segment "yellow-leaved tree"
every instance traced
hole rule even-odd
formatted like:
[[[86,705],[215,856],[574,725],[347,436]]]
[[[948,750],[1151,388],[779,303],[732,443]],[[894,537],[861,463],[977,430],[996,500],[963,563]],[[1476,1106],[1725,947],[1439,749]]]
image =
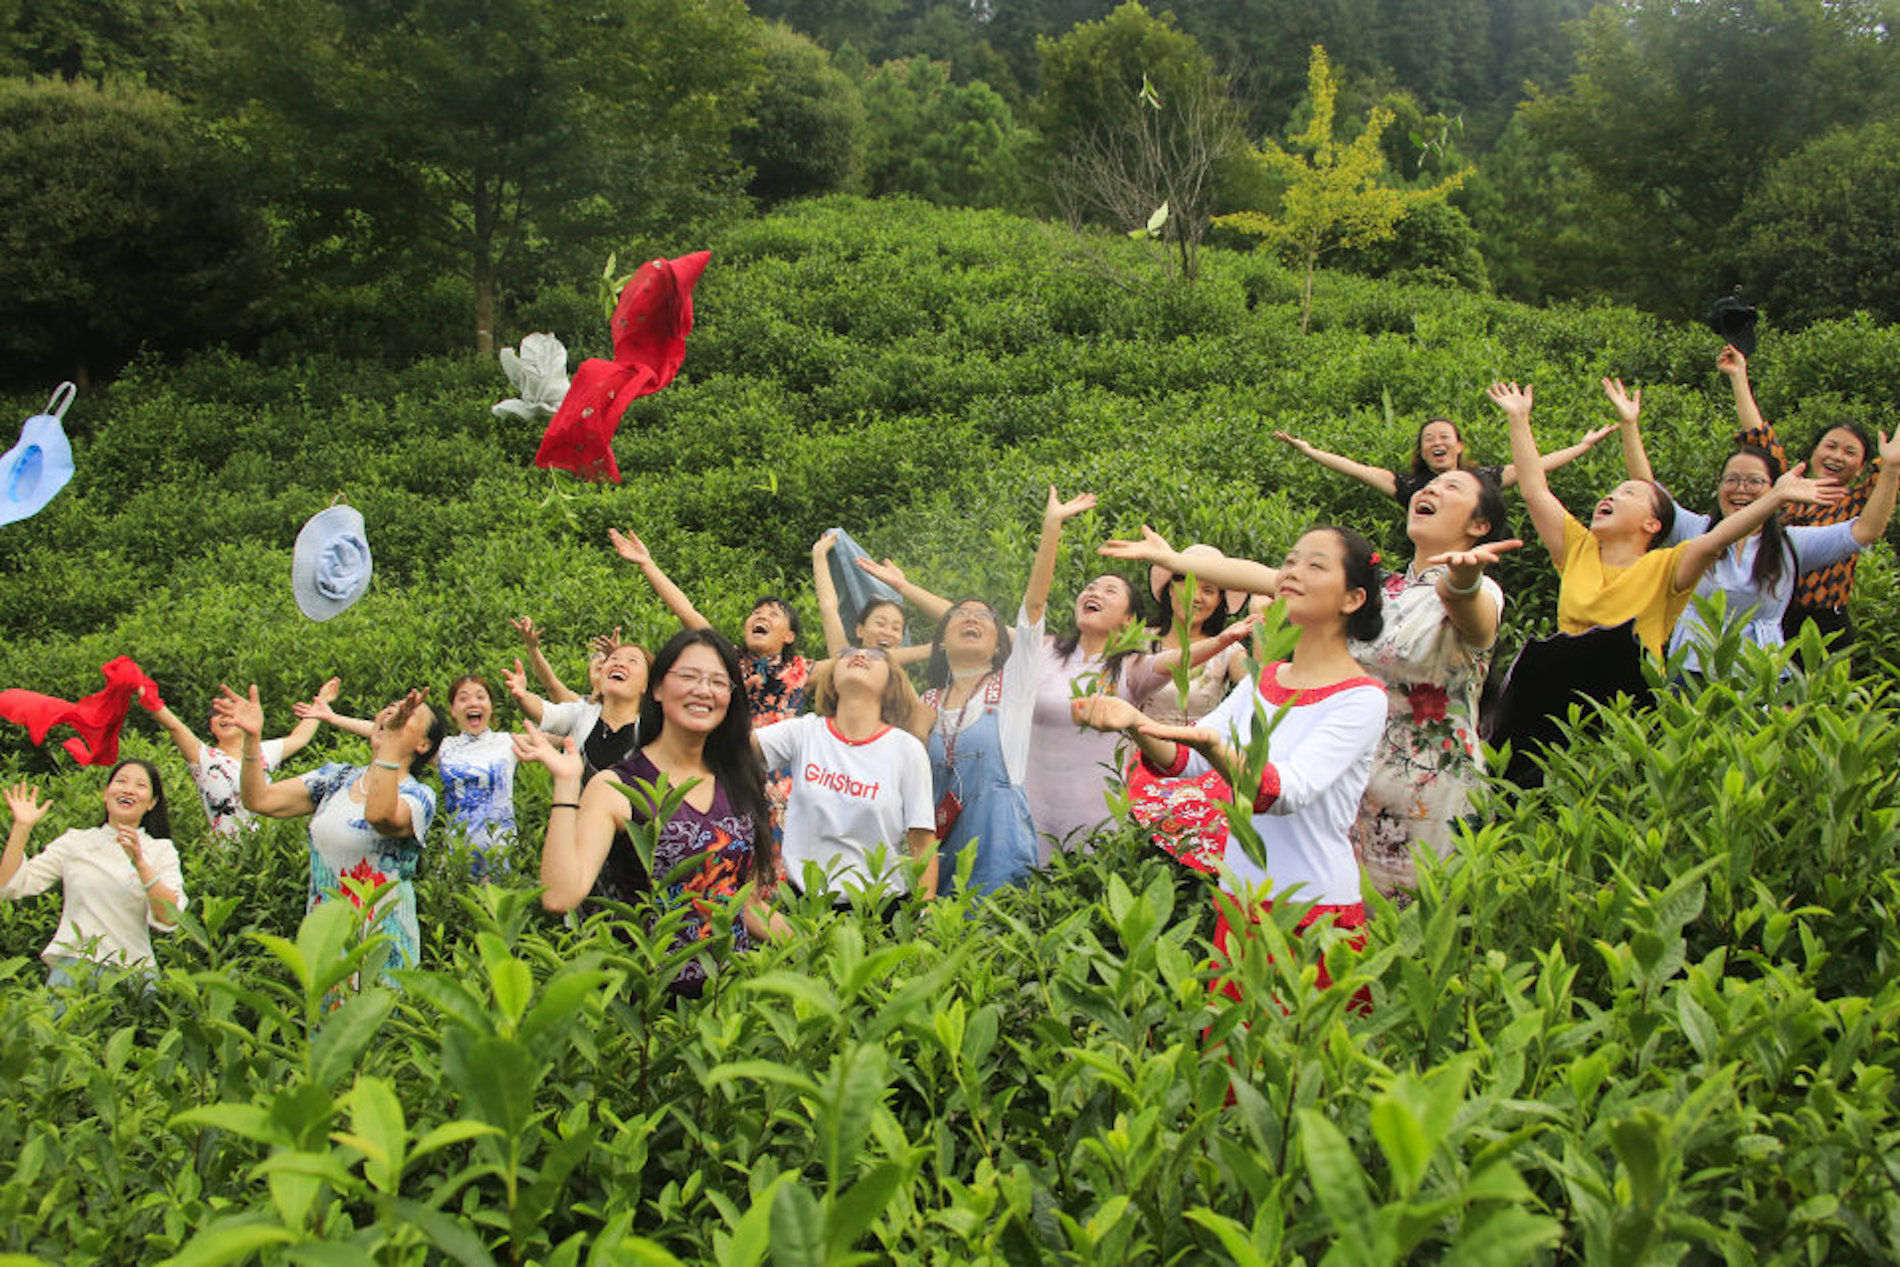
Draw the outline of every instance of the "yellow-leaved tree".
[[[1388,174],[1380,141],[1394,114],[1384,106],[1373,108],[1360,135],[1344,144],[1333,136],[1337,83],[1322,45],[1312,46],[1308,78],[1312,115],[1304,131],[1290,138],[1285,148],[1269,139],[1251,154],[1273,179],[1286,185],[1277,212],[1245,211],[1217,217],[1216,223],[1265,238],[1262,245],[1304,268],[1302,334],[1310,323],[1314,272],[1323,253],[1340,247],[1369,245],[1392,238],[1404,217],[1415,207],[1442,200],[1461,185],[1467,172],[1461,169],[1430,188],[1408,189],[1385,183]]]

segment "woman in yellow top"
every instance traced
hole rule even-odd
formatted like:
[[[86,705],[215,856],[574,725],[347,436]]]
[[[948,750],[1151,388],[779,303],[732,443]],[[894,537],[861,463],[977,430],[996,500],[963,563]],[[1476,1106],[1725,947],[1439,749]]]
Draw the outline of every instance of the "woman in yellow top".
[[[1671,547],[1651,549],[1668,538],[1675,504],[1654,481],[1627,479],[1594,505],[1588,526],[1573,517],[1549,489],[1530,424],[1533,389],[1513,383],[1494,383],[1486,394],[1506,415],[1521,494],[1537,534],[1561,576],[1557,620],[1562,636],[1525,646],[1510,669],[1487,739],[1494,746],[1510,745],[1512,755],[1504,776],[1524,787],[1542,782],[1536,754],[1562,738],[1560,722],[1574,702],[1605,701],[1623,692],[1644,703],[1649,697],[1638,644],[1660,659],[1674,624],[1690,600],[1697,583],[1731,544],[1751,534],[1788,502],[1827,503],[1843,495],[1838,484],[1804,479],[1801,465],[1787,471],[1758,501],[1719,522],[1710,532]],[[1604,380],[1613,403],[1624,393],[1620,381]]]

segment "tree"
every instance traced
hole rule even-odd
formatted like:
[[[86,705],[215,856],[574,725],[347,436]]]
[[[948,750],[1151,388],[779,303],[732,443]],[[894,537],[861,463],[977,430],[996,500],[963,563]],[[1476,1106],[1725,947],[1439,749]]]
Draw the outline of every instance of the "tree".
[[[1222,170],[1247,151],[1240,118],[1211,59],[1190,36],[1175,29],[1169,16],[1153,17],[1135,0],[1130,0],[1101,21],[1079,25],[1061,40],[1039,40],[1044,87],[1036,112],[1046,142],[1055,156],[1051,189],[1073,225],[1102,221],[1126,231],[1146,224],[1165,206],[1165,222],[1158,229],[1170,246],[1180,276],[1191,282],[1197,273],[1197,253],[1216,200]]]
[[[1365,247],[1394,238],[1397,224],[1414,208],[1442,201],[1464,181],[1461,170],[1424,189],[1400,189],[1386,182],[1386,161],[1379,142],[1393,115],[1388,107],[1375,107],[1358,137],[1347,143],[1334,139],[1334,120],[1337,85],[1322,45],[1311,49],[1308,80],[1312,114],[1304,131],[1290,139],[1296,153],[1268,140],[1255,156],[1264,168],[1287,184],[1276,215],[1251,210],[1220,217],[1217,223],[1264,238],[1264,243],[1304,269],[1302,332],[1309,326],[1314,273],[1323,254],[1341,247]]]
[[[742,173],[730,150],[731,134],[744,118],[760,75],[760,52],[741,0],[416,0],[394,13],[384,0],[225,0],[214,13],[214,37],[224,55],[203,87],[227,100],[245,143],[266,163],[267,188],[292,258],[307,264],[336,260],[370,273],[389,255],[411,262],[419,255],[466,274],[474,288],[474,348],[492,353],[499,297],[509,280],[534,277],[534,253],[557,254],[570,277],[633,233],[686,223],[736,198]]]
[[[736,153],[754,171],[748,192],[765,204],[843,189],[856,178],[863,158],[866,120],[858,86],[832,65],[827,53],[812,40],[779,22],[761,27],[759,34],[765,78],[754,105],[752,120],[736,134]]]
[[[83,83],[0,81],[0,197],[0,352],[11,376],[88,378],[115,368],[144,346],[171,352],[241,335],[263,276],[256,247],[259,228],[234,197],[219,154],[197,138],[182,106],[157,91],[122,85],[102,89]]]
[[[1877,0],[1627,0],[1597,8],[1580,28],[1576,72],[1561,93],[1539,95],[1524,109],[1527,123],[1577,162],[1591,178],[1597,232],[1620,245],[1624,266],[1611,283],[1619,296],[1687,315],[1704,311],[1723,271],[1724,234],[1771,164],[1834,125],[1860,123],[1894,101],[1896,47]]]
[[[1748,296],[1768,309],[1778,325],[1798,325],[1864,310],[1883,322],[1900,322],[1900,128],[1883,123],[1834,131],[1772,166],[1727,240],[1742,247],[1725,261],[1737,278],[1746,280]]]
[[[946,64],[920,57],[885,62],[867,78],[863,89],[869,132],[865,169],[866,185],[873,195],[907,193],[946,205],[1015,207],[1023,201],[1022,162],[1030,134],[1017,127],[1007,103],[985,83],[954,84]]]

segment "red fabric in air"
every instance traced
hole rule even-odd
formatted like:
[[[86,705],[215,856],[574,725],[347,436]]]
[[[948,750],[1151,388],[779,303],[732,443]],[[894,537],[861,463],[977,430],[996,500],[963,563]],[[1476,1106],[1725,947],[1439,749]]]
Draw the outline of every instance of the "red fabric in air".
[[[707,250],[672,259],[650,261],[628,279],[610,323],[614,347],[613,360],[586,359],[573,374],[569,389],[549,424],[535,458],[537,467],[565,469],[584,479],[621,479],[610,443],[625,409],[635,398],[661,390],[673,380],[685,357],[685,340],[693,325],[691,294],[711,255]]]
[[[130,657],[119,656],[100,667],[107,684],[103,689],[75,702],[23,689],[0,690],[0,719],[24,725],[34,743],[43,743],[48,732],[56,725],[67,725],[79,732],[78,737],[65,740],[63,746],[81,765],[110,765],[117,761],[121,729],[134,697],[150,711],[162,707],[158,687]]]

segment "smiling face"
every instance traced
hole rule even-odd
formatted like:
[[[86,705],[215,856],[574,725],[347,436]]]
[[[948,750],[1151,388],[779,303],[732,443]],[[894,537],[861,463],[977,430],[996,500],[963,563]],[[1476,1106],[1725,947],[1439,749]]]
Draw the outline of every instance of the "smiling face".
[[[1076,628],[1082,633],[1109,634],[1135,617],[1135,594],[1128,582],[1119,576],[1104,574],[1093,579],[1078,595],[1075,605]]]
[[[648,660],[643,648],[630,644],[622,644],[611,651],[599,662],[596,680],[598,690],[603,697],[619,700],[637,700],[645,693],[648,682]]]
[[[1482,487],[1479,477],[1467,471],[1456,470],[1437,475],[1413,496],[1409,509],[1407,528],[1408,536],[1423,554],[1427,550],[1437,553],[1467,548],[1484,538],[1491,525],[1478,513]]]
[[[1835,427],[1826,432],[1816,444],[1810,460],[1812,469],[1807,474],[1816,478],[1832,478],[1849,487],[1856,482],[1864,470],[1868,455],[1866,445],[1850,430],[1843,427]]]
[[[889,649],[902,645],[905,632],[905,623],[902,610],[891,603],[879,603],[867,609],[858,621],[855,631],[856,645]]]
[[[757,605],[748,616],[744,631],[744,645],[747,652],[755,655],[776,656],[794,641],[795,635],[788,610],[780,603],[768,601]]]
[[[1773,473],[1768,462],[1760,455],[1748,453],[1737,453],[1730,456],[1724,466],[1717,488],[1717,502],[1721,518],[1725,517],[1745,508],[1767,493],[1772,486]]]
[[[1661,530],[1661,523],[1657,516],[1655,490],[1649,482],[1629,479],[1620,485],[1594,507],[1588,529],[1601,540],[1623,538],[1651,538]]]
[[[833,669],[833,679],[840,694],[850,691],[863,691],[875,696],[881,696],[889,682],[892,667],[887,654],[882,648],[851,647],[842,650]]]
[[[1418,455],[1429,471],[1440,472],[1457,469],[1461,464],[1465,448],[1456,426],[1447,420],[1433,420],[1422,427],[1418,441]]]
[[[1198,629],[1205,624],[1222,601],[1222,594],[1217,586],[1197,578],[1191,602],[1184,601],[1185,578],[1177,575],[1168,585],[1172,619],[1178,623],[1185,623],[1192,629]]]
[[[462,681],[453,691],[450,702],[450,712],[462,733],[473,736],[482,734],[492,721],[494,709],[489,690],[480,680]]]
[[[725,720],[735,686],[719,654],[705,644],[692,644],[685,647],[653,689],[666,727],[679,727],[689,732],[704,735],[711,734]]]
[[[1323,627],[1329,624],[1344,626],[1347,617],[1364,603],[1366,596],[1364,589],[1348,587],[1345,566],[1345,546],[1336,532],[1323,529],[1306,533],[1287,554],[1283,562],[1279,597],[1285,601],[1288,622],[1301,627]]]
[[[102,793],[108,824],[137,827],[156,803],[157,795],[150,775],[141,764],[129,762],[120,767],[111,777]]]
[[[983,603],[972,600],[959,603],[945,616],[940,637],[946,654],[951,664],[958,668],[989,663],[995,658],[999,643],[999,626],[995,612]]]

